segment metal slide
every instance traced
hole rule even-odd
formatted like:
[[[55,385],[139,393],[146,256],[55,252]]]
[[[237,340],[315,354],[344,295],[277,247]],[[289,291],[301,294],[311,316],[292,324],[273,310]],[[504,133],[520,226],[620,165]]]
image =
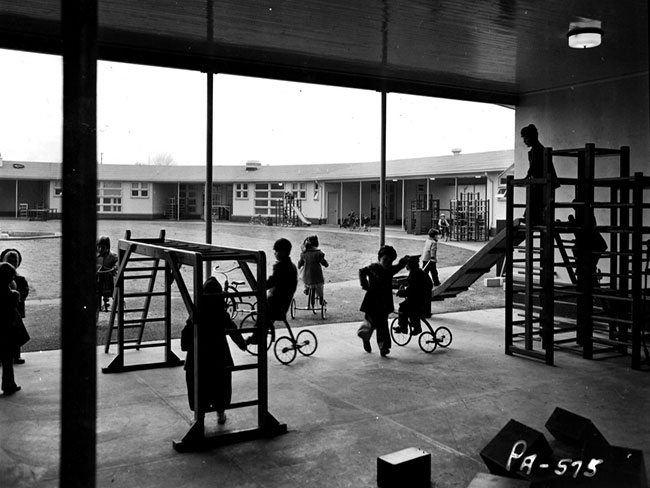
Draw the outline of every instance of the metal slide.
[[[484,274],[490,271],[495,264],[501,259],[505,257],[506,249],[506,229],[503,229],[490,241],[439,286],[434,288],[432,295],[432,300],[437,301],[455,297],[460,293],[469,289],[470,286]],[[524,239],[524,232],[513,232],[513,239],[514,245],[520,244]]]

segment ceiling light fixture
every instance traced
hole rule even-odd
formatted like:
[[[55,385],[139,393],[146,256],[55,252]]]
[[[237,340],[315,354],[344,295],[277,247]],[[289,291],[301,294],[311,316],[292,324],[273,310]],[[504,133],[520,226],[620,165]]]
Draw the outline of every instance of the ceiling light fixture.
[[[588,19],[580,19],[580,21],[570,23],[569,29],[567,33],[568,43],[569,47],[579,49],[593,48],[599,46],[601,43],[604,32],[601,26],[601,22],[596,20]]]

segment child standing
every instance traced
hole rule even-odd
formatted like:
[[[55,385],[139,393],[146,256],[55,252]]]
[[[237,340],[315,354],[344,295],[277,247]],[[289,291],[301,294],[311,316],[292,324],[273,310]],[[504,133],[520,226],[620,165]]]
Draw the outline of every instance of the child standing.
[[[440,284],[437,268],[437,245],[440,231],[432,227],[428,232],[428,238],[425,242],[422,255],[423,269],[425,272],[430,274],[434,286],[439,286]]]
[[[398,257],[395,249],[389,245],[383,245],[378,252],[378,262],[374,263],[359,270],[360,286],[366,291],[360,309],[365,315],[365,321],[356,334],[362,339],[364,350],[368,352],[372,352],[370,341],[373,331],[377,330],[376,340],[382,356],[390,354],[391,340],[388,325],[388,315],[394,311],[392,288],[392,277],[406,265],[406,261],[403,257],[396,266],[391,263]]]
[[[114,288],[114,280],[116,275],[118,258],[116,254],[110,251],[110,237],[101,235],[97,241],[97,256],[96,260],[97,280],[97,304],[98,310],[102,310],[102,299],[103,301],[103,310],[108,311],[108,307],[109,301],[112,296]]]
[[[21,319],[25,319],[25,301],[29,293],[29,286],[26,278],[19,274],[17,270],[22,261],[22,257],[20,253],[17,249],[10,248],[4,250],[0,255],[0,262],[7,262],[15,268],[16,272],[12,285],[12,289],[16,290],[19,294],[20,298],[17,308]],[[20,346],[18,347],[14,358],[14,364],[24,364],[25,360],[21,356]]]
[[[18,306],[20,299],[19,293],[11,288],[16,274],[15,268],[7,262],[0,262],[0,362],[2,366],[2,375],[1,388],[5,396],[14,394],[22,388],[16,384],[13,369],[16,349],[23,345],[29,338],[23,324],[18,311]]]
[[[305,294],[309,295],[310,289],[313,290],[312,299],[314,301],[317,296],[320,304],[323,305],[326,303],[324,299],[324,278],[322,268],[330,266],[325,258],[325,254],[318,248],[319,242],[317,235],[306,237],[298,263],[298,269],[302,269],[302,276],[305,287]],[[316,304],[312,302],[308,305],[312,307]]]
[[[199,401],[203,411],[217,411],[218,424],[224,424],[227,418],[225,411],[231,402],[232,392],[232,373],[230,369],[234,364],[227,339],[228,334],[240,349],[245,350],[245,342],[226,310],[226,305],[222,294],[222,287],[216,278],[212,276],[205,281],[198,306],[198,315],[197,320],[198,333],[199,361],[197,371],[200,386]],[[181,342],[182,349],[187,351],[186,359],[184,367],[185,371],[189,405],[191,410],[195,410],[195,395],[194,391],[195,367],[193,325],[190,320],[184,331]]]

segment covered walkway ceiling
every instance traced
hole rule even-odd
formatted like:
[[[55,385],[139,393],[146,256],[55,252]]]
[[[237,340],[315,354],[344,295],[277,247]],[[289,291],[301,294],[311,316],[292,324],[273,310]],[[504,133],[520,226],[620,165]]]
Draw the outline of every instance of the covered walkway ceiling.
[[[643,73],[648,71],[648,0],[234,0],[99,0],[99,57],[104,60],[288,80],[516,105],[521,94]],[[0,47],[61,55],[60,0],[0,0]],[[601,20],[605,33],[602,46],[587,50],[569,49],[566,38],[569,23],[579,17]]]

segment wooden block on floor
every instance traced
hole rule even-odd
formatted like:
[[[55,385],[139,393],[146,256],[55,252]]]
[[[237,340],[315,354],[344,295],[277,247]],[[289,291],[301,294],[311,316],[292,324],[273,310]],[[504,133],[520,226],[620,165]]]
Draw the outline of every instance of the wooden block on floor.
[[[431,464],[431,454],[415,447],[411,447],[405,449],[381,456],[377,458],[377,484],[379,488],[400,488],[404,487],[404,483],[408,478],[408,486],[412,488],[430,488]]]
[[[470,483],[466,488],[526,488],[530,487],[530,482],[523,480],[518,480],[499,476],[487,473],[477,473]]]
[[[490,277],[484,279],[484,285],[487,287],[500,287],[503,285],[504,281],[505,280],[501,277]]]

